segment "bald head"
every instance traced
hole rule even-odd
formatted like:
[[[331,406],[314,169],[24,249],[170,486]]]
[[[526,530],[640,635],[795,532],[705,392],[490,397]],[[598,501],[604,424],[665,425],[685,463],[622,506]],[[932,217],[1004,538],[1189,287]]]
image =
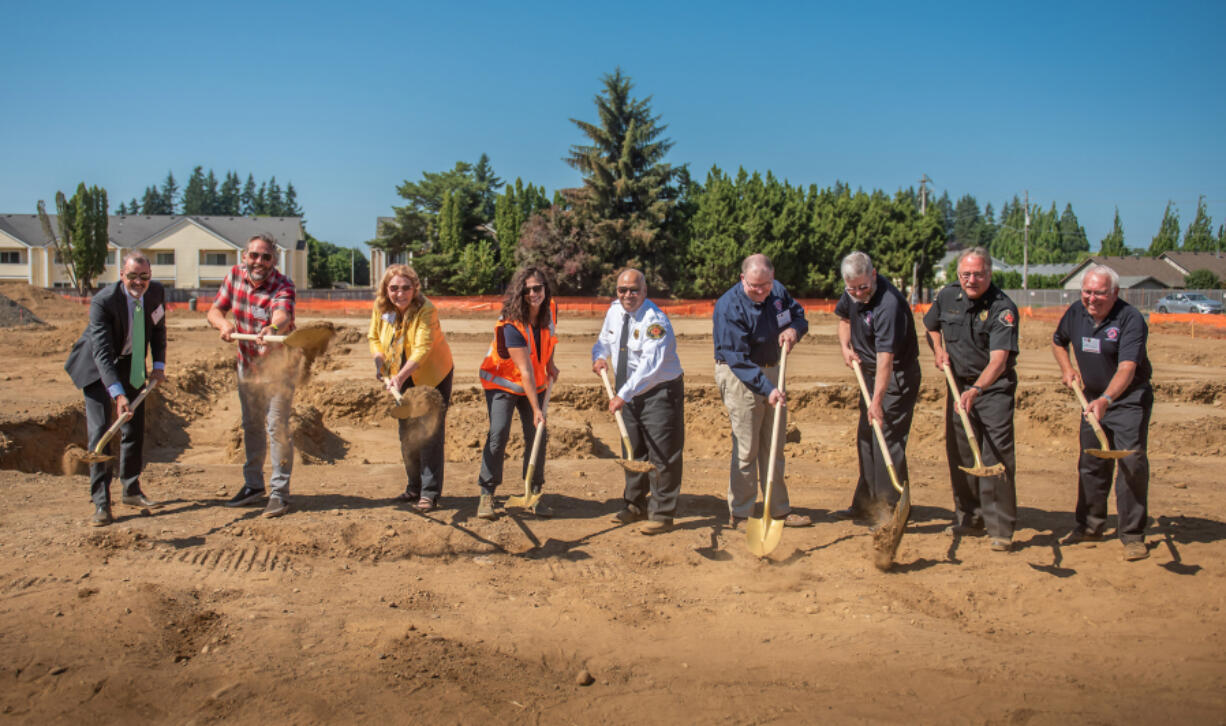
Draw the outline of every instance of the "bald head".
[[[745,258],[742,264],[741,282],[744,292],[749,299],[756,303],[761,303],[768,297],[772,289],[774,280],[774,268],[769,258],[762,254],[754,254]]]
[[[639,270],[632,268],[626,268],[617,276],[617,297],[624,310],[629,313],[635,313],[646,299],[646,292],[645,277]]]

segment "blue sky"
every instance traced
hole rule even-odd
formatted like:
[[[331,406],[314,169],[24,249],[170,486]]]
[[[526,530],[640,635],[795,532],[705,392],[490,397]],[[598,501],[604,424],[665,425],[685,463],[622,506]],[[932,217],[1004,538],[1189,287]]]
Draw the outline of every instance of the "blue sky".
[[[561,160],[582,137],[568,118],[595,120],[593,102],[602,75],[620,66],[668,125],[672,164],[688,163],[698,179],[712,166],[772,172],[795,183],[898,190],[926,174],[955,200],[967,192],[995,207],[1026,190],[1038,205],[1072,203],[1096,250],[1118,204],[1129,246],[1148,247],[1168,199],[1177,204],[1184,229],[1204,194],[1216,227],[1226,219],[1226,67],[1221,48],[1226,2],[1131,3],[615,3],[240,3],[105,3],[9,4],[4,14],[11,31],[0,45],[0,212],[33,213],[36,201],[85,182],[107,187],[113,208],[173,172],[182,185],[194,165],[295,184],[313,236],[346,246],[372,238],[376,216],[390,214],[398,183],[488,153],[499,176],[556,188],[579,185],[579,175]]]

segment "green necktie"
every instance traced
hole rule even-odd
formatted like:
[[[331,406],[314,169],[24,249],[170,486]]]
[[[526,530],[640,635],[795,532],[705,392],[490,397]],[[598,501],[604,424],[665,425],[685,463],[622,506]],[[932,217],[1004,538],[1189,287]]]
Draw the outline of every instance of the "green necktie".
[[[139,389],[145,383],[145,317],[141,303],[137,299],[133,315],[131,341],[132,342],[131,353],[130,375],[129,382],[135,388]]]

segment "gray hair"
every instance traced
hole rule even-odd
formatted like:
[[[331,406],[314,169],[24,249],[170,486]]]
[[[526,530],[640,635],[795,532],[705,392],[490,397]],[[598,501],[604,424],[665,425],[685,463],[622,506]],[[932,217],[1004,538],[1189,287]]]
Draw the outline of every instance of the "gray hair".
[[[992,259],[990,254],[984,247],[972,247],[964,250],[957,256],[957,266],[960,267],[962,261],[970,256],[978,257],[983,260],[986,266],[989,276],[992,271]]]
[[[1084,274],[1082,278],[1084,284],[1085,278],[1091,275],[1099,275],[1107,277],[1110,281],[1112,286],[1112,291],[1118,292],[1119,288],[1119,275],[1115,270],[1108,266],[1100,264],[1096,264],[1089,267]]]
[[[752,254],[744,258],[742,265],[742,274],[747,274],[749,270],[755,267],[760,267],[770,273],[774,274],[774,267],[769,257],[760,253]]]
[[[872,272],[874,268],[871,259],[866,253],[859,251],[853,251],[842,260],[841,267],[841,273],[844,280],[848,280],[858,278]]]
[[[133,249],[125,253],[121,261],[121,268],[125,266],[130,262],[133,262],[147,266],[152,266],[149,260],[141,251]]]
[[[275,252],[277,249],[277,245],[271,234],[262,231],[261,233],[254,235],[248,240],[247,247],[249,247],[252,242],[259,240],[268,244]]]

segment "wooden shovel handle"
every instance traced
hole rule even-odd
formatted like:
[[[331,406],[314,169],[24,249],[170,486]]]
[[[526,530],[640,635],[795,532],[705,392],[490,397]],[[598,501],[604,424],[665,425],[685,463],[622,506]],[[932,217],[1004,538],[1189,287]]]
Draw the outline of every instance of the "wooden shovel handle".
[[[231,340],[248,341],[257,341],[258,336],[254,334],[231,333]],[[283,343],[290,336],[286,335],[266,335],[262,340],[267,343]]]
[[[773,486],[776,470],[776,459],[781,432],[785,402],[781,400],[775,404],[774,418],[772,428],[771,448],[770,452],[767,475],[763,508],[763,520],[768,522],[772,519],[771,509]],[[777,387],[781,393],[785,392],[785,384],[787,353],[787,346],[782,346],[781,354]]]
[[[534,474],[544,432],[546,423],[542,422],[536,426],[535,436],[525,477],[525,481],[526,497],[529,496],[532,478]],[[547,386],[541,407],[542,411],[546,408],[551,390],[552,382]]]
[[[943,369],[953,396],[953,407],[961,419],[966,437],[973,456],[975,468],[982,468],[981,452],[973,434],[971,424],[967,413],[960,403],[960,393],[948,363]]]
[[[1086,418],[1090,423],[1095,434],[1100,443],[1102,450],[1108,450],[1111,448],[1099,421],[1093,414],[1089,412],[1088,403],[1081,386],[1079,382],[1074,382],[1073,388],[1076,394]]]
[[[119,430],[124,423],[131,419],[133,415],[132,411],[141,405],[149,393],[156,387],[158,383],[157,379],[149,379],[145,387],[130,404],[130,412],[117,418],[116,420],[108,429],[95,447],[94,454],[101,454],[109,442]]]
[[[874,431],[883,455],[892,484],[900,494],[904,491],[899,481],[890,455],[888,446],[879,423],[870,417],[870,422]],[[858,360],[853,362],[853,366],[866,407],[871,406],[871,398]]]
[[[614,412],[615,418],[622,438],[625,445],[625,456],[629,458],[631,450],[629,439],[628,430],[625,423],[620,409]],[[600,373],[603,383],[610,400],[615,397],[616,394],[613,389],[607,373],[607,368],[601,368]]]

